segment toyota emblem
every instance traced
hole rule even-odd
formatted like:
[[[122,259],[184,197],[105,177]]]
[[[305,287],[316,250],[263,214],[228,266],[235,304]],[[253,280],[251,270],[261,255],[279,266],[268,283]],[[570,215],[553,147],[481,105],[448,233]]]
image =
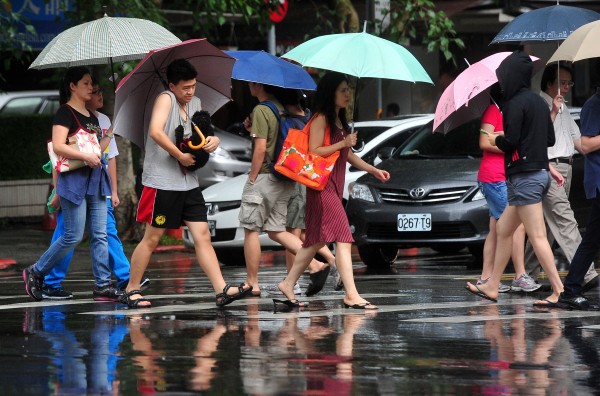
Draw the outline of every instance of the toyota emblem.
[[[418,199],[422,198],[425,194],[425,189],[421,188],[412,188],[409,193],[410,197],[414,199]]]

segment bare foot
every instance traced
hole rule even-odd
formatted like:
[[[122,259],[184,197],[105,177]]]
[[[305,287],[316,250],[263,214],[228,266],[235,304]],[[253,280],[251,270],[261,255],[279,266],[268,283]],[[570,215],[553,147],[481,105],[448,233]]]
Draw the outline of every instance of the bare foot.
[[[467,287],[466,285],[467,290],[476,295],[494,302],[497,302],[498,294],[498,287],[494,287],[488,282],[484,284],[477,285],[467,282]]]
[[[298,302],[299,306],[300,307],[304,307],[308,305],[304,303],[297,300],[293,291],[294,285],[290,285],[286,282],[285,278],[284,280],[277,284],[280,291],[284,294],[285,298],[294,303]]]

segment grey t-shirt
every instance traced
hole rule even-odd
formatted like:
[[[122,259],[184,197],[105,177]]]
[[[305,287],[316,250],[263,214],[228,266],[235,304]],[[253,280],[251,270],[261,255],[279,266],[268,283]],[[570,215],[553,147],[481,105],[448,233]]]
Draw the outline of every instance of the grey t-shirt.
[[[189,191],[199,186],[196,172],[188,172],[184,173],[180,167],[179,162],[155,142],[152,138],[147,138],[145,146],[145,154],[142,179],[142,185],[162,190],[177,191]],[[188,105],[186,105],[186,111],[189,117],[187,121],[183,122],[178,109],[178,104],[174,94],[170,91],[165,91],[161,94],[168,94],[171,98],[172,107],[164,127],[164,131],[174,144],[175,140],[175,129],[183,123],[184,127],[184,136],[190,136],[192,132],[190,117],[197,111],[201,111],[201,102],[199,98],[194,96]]]

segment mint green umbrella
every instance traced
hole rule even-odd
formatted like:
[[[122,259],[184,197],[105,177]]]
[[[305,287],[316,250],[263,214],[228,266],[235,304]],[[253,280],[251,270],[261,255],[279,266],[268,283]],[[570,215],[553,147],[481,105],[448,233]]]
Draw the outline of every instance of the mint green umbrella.
[[[359,33],[347,33],[326,35],[314,38],[301,44],[285,54],[281,57],[295,61],[303,66],[340,72],[360,78],[366,77],[392,79],[413,82],[424,82],[433,84],[432,80],[417,59],[406,49],[401,45],[370,34],[364,31]]]

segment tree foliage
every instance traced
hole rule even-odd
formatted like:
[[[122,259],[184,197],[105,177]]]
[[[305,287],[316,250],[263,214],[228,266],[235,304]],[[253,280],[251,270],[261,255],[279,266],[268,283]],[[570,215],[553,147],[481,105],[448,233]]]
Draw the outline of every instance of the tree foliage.
[[[3,57],[3,69],[8,70],[17,61],[27,62],[29,57],[24,55],[31,53],[31,46],[28,45],[23,38],[22,32],[23,30],[31,34],[36,34],[35,29],[23,15],[12,9],[10,0],[0,0],[0,25],[2,28],[0,31],[0,52],[9,51],[14,56],[8,57]],[[4,78],[0,74],[0,79]]]

